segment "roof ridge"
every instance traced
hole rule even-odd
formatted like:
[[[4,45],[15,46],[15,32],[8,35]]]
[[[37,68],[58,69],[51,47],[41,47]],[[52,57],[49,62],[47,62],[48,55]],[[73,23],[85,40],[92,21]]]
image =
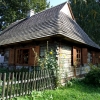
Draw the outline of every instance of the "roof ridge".
[[[17,20],[9,25],[8,27],[3,30],[0,34],[1,35],[12,28],[13,27],[21,22],[26,19],[29,19],[33,17],[46,11],[54,8],[58,6],[66,4],[68,2],[63,2],[65,3],[62,3],[53,7],[52,7],[48,9],[46,9],[35,14],[29,18],[25,17],[27,18],[19,19],[17,22]]]
[[[52,9],[56,7],[67,3],[68,2],[64,2],[62,3],[57,5],[53,7],[45,9],[31,16],[30,18],[40,13],[42,13],[48,10]]]

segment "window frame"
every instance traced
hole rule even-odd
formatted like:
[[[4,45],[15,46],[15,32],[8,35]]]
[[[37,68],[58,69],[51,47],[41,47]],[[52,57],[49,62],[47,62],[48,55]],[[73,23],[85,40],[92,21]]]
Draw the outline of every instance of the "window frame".
[[[81,65],[82,61],[82,52],[81,48],[74,46],[73,47],[73,66],[78,67]],[[78,59],[78,63],[77,61]],[[78,53],[77,54],[77,52],[78,52]],[[77,57],[78,57],[78,58],[77,59]]]
[[[29,65],[29,62],[30,58],[29,60],[30,54],[30,48],[17,48],[16,50],[15,56],[16,54],[16,59],[15,57],[16,63],[14,64],[18,65],[22,65],[25,66]],[[20,57],[19,59],[20,53],[18,57],[18,52],[17,51],[21,51],[22,50],[29,50],[28,53],[29,51],[28,58],[28,63],[26,64],[24,63],[20,63],[20,60],[22,62],[23,60],[22,59],[24,55],[22,56],[21,54],[21,59]]]
[[[15,54],[13,55],[16,55],[14,59],[15,59],[15,63],[14,64],[18,66],[18,65],[21,66],[37,66],[38,64],[38,59],[36,59],[39,57],[40,51],[40,46],[29,46],[31,47],[21,48],[16,48],[15,50]],[[27,64],[23,64],[22,62],[22,64],[17,62],[18,57],[17,56],[17,51],[20,50],[24,50],[27,49],[29,50],[28,59],[28,63]],[[37,54],[37,58],[36,58],[35,53]]]
[[[77,61],[77,59],[78,59],[78,62],[76,63],[76,67],[80,66],[80,65],[83,65],[88,63],[88,48],[85,48],[83,47],[82,49],[81,47],[76,47],[76,46],[73,46],[73,66],[74,66],[74,62]],[[77,56],[77,54],[79,55]],[[74,53],[76,53],[74,54]],[[77,53],[78,52],[78,53]],[[75,55],[76,54],[76,55]],[[78,58],[77,58],[78,57]]]

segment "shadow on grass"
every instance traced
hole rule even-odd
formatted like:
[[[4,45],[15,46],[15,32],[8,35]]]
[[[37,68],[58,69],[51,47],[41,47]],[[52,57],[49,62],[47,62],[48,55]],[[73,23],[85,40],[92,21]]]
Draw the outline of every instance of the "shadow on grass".
[[[71,88],[79,92],[90,94],[93,94],[100,93],[100,87],[91,85],[84,83],[83,79],[82,81],[74,82],[73,81],[73,86],[68,88]]]

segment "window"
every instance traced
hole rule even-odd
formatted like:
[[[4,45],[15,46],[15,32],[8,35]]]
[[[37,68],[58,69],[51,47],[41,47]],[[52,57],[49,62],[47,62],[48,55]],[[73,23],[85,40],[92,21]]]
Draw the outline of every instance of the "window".
[[[76,66],[80,65],[81,63],[81,49],[77,47],[73,47],[73,65]]]
[[[35,46],[35,47],[24,48],[14,49],[10,49],[9,62],[9,64],[22,65],[36,66],[37,64],[37,59],[39,55],[39,46]]]
[[[7,51],[9,50],[5,51],[4,58],[4,62],[8,62],[9,58],[9,51]]]
[[[87,57],[88,59],[87,55],[88,56],[87,52],[88,54],[87,49],[88,48],[79,48],[74,46],[73,49],[73,65],[76,66],[80,66],[78,65],[87,63]]]
[[[77,51],[76,53],[77,55],[76,60],[80,65],[81,61],[81,50],[82,49],[78,48],[75,50]]]
[[[28,64],[29,62],[29,49],[17,49],[16,52],[16,63],[19,64]]]

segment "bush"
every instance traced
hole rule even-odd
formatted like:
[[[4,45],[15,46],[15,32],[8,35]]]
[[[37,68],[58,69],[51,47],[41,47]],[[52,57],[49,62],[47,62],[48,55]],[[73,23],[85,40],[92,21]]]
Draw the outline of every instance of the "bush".
[[[85,77],[84,82],[88,84],[99,86],[100,86],[100,68],[96,67],[94,68],[93,68],[89,71]]]
[[[54,51],[52,50],[48,51],[50,50],[46,51],[45,50],[45,54],[44,57],[38,59],[38,65],[43,69],[52,69],[57,70],[58,66],[56,56]]]

